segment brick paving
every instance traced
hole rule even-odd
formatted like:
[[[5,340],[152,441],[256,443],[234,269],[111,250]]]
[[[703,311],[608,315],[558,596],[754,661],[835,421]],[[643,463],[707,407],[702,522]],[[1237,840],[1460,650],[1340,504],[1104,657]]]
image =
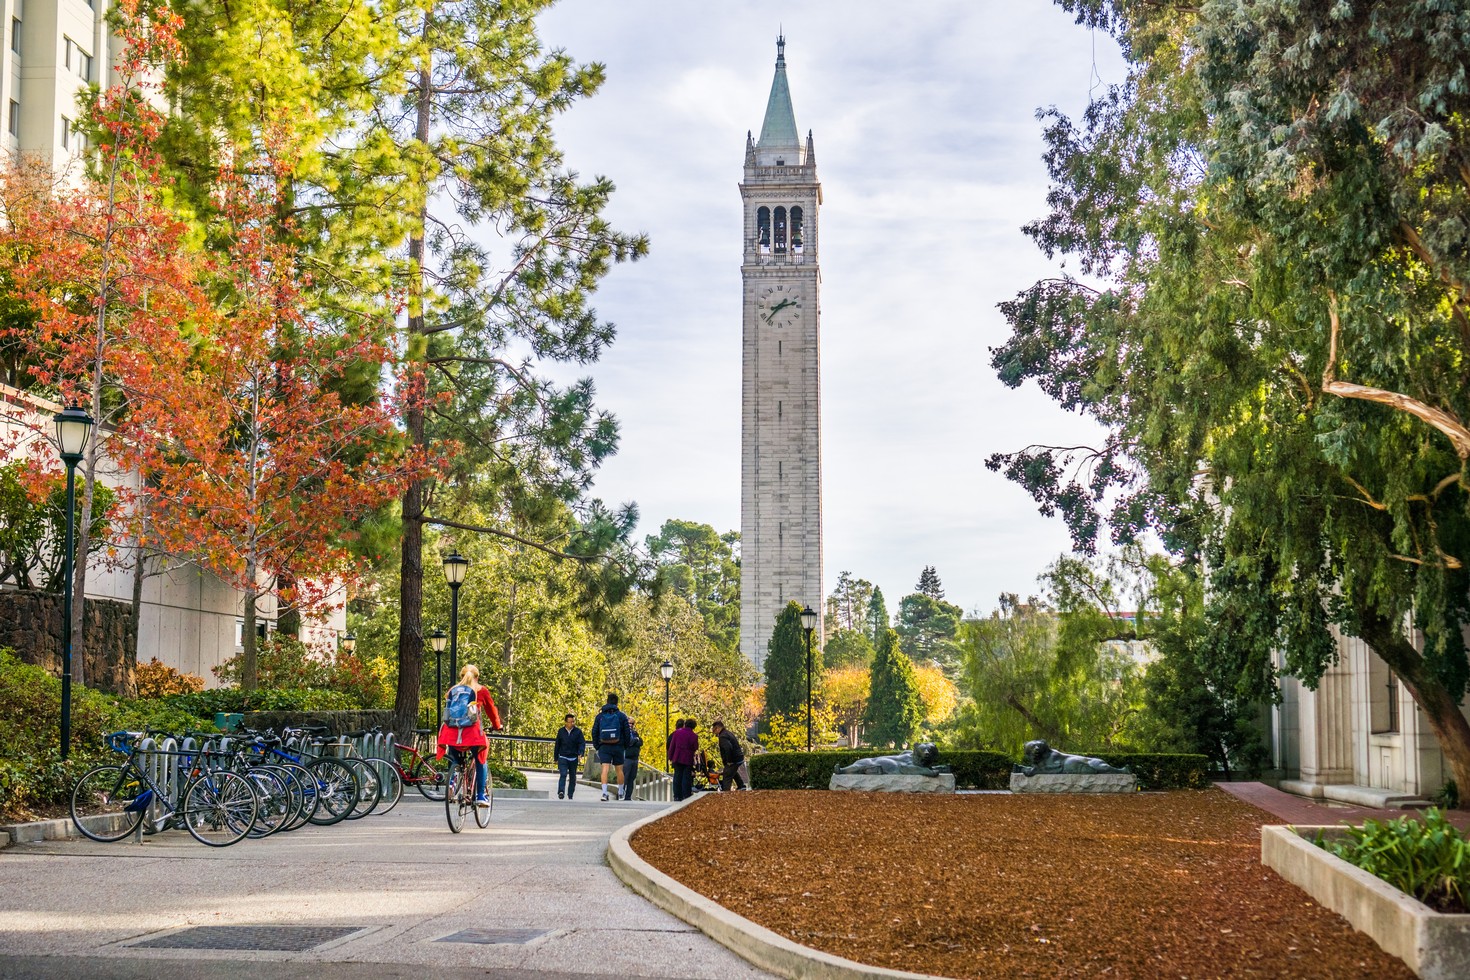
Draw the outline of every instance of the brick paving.
[[[1260,782],[1221,782],[1215,784],[1219,789],[1278,817],[1285,823],[1296,825],[1333,825],[1343,822],[1359,825],[1368,819],[1386,820],[1404,816],[1418,816],[1423,811],[1408,809],[1381,809],[1315,801],[1284,792]],[[1447,811],[1450,821],[1462,830],[1470,830],[1470,810]]]

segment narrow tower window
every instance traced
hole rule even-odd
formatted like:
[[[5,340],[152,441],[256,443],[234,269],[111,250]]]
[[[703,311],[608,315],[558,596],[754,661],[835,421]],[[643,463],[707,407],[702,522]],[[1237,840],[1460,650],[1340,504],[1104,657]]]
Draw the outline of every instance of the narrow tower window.
[[[11,135],[18,137],[19,133],[20,111],[20,106],[18,102],[14,100],[10,100],[9,105],[8,128]]]
[[[790,239],[793,252],[800,253],[803,249],[803,209],[799,206],[793,206],[790,210]]]
[[[783,342],[778,340],[778,358],[782,356],[783,351],[782,350],[783,346]]]
[[[17,54],[22,54],[22,23],[21,19],[17,17],[12,17],[12,27],[11,50]]]
[[[785,207],[777,207],[774,212],[774,252],[780,254],[786,252],[787,214]]]
[[[780,401],[778,401],[778,419],[782,418],[783,414],[783,403]]]
[[[770,249],[771,213],[770,208],[762,206],[757,211],[757,240],[758,250],[763,254],[768,254]]]

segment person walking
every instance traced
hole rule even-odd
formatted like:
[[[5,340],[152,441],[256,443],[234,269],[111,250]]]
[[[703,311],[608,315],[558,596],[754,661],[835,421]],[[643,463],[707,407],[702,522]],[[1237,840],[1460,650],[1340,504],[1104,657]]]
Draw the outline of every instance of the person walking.
[[[447,693],[443,722],[439,732],[436,756],[442,759],[447,752],[455,765],[464,765],[467,757],[474,759],[476,766],[476,802],[478,806],[490,806],[486,791],[488,783],[488,741],[485,730],[500,731],[503,727],[497,708],[488,688],[480,685],[478,667],[467,663],[462,669],[459,681]]]
[[[627,801],[632,800],[636,783],[639,757],[643,740],[631,718],[629,718],[629,740],[625,753],[625,760],[623,776],[623,791],[622,800]]]
[[[606,702],[592,724],[592,743],[601,764],[602,801],[609,801],[609,773],[612,772],[614,791],[620,791],[620,779],[626,759],[625,753],[629,738],[630,724],[628,718],[618,707],[618,696],[614,693],[608,693]]]
[[[673,733],[670,733],[666,740],[666,768],[672,775],[672,757]],[[674,732],[676,732],[684,727],[685,721],[682,717],[674,720]]]
[[[559,777],[558,784],[558,798],[573,799],[586,744],[585,734],[575,724],[575,715],[569,712],[565,717],[564,727],[558,730],[553,751],[557,761]]]
[[[716,737],[722,768],[720,778],[720,791],[725,792],[730,791],[732,781],[737,789],[742,790],[748,788],[739,770],[745,760],[743,748],[735,734],[725,727],[722,720],[716,720],[711,727]]]
[[[696,722],[692,719],[686,719],[671,735],[670,759],[674,772],[674,799],[680,802],[693,794],[693,773],[695,758],[699,745],[698,738],[695,732]]]

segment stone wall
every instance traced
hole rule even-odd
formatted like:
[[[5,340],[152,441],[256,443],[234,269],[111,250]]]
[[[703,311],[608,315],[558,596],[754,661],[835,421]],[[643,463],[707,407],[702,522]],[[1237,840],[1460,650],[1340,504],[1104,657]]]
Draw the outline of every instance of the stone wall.
[[[85,601],[83,620],[84,675],[87,687],[130,695],[135,692],[135,642],[130,606],[124,603],[90,598]],[[0,648],[12,648],[23,662],[39,666],[60,677],[62,669],[63,596],[45,592],[0,590]]]

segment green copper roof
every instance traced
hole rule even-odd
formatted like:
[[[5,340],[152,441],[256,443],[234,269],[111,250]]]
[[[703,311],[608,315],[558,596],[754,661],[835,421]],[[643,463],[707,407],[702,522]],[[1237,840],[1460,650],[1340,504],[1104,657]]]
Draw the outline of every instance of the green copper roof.
[[[777,41],[778,53],[772,86],[758,144],[760,148],[800,147],[786,73],[784,54],[785,41],[783,36]]]

